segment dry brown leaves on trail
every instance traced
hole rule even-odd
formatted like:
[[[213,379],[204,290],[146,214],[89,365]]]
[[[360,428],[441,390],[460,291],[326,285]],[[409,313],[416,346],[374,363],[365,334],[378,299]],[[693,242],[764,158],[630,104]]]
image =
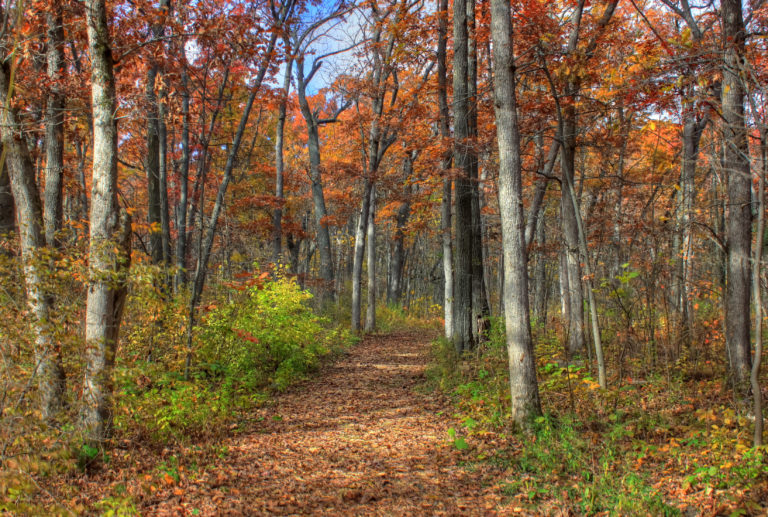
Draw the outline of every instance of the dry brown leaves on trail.
[[[216,463],[201,468],[195,475],[183,476],[179,484],[160,489],[141,501],[140,513],[155,515],[501,515],[498,484],[505,473],[486,464],[462,465],[469,457],[457,450],[448,439],[447,428],[459,425],[451,420],[449,403],[439,396],[420,392],[430,347],[423,333],[403,332],[384,336],[369,336],[333,365],[324,368],[317,377],[277,397],[275,403],[257,410],[252,430],[223,442],[228,452]]]

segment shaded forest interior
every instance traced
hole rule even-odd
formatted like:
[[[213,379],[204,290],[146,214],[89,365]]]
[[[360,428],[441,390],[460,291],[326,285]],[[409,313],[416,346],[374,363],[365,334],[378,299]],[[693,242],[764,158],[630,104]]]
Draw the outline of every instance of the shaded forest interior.
[[[488,0],[109,0],[1,0],[0,5],[0,363],[0,513],[19,514],[394,514],[759,514],[768,511],[768,461],[763,430],[765,289],[765,178],[768,171],[768,1],[719,0],[696,6],[687,0],[568,2]],[[291,435],[291,465],[277,458]]]

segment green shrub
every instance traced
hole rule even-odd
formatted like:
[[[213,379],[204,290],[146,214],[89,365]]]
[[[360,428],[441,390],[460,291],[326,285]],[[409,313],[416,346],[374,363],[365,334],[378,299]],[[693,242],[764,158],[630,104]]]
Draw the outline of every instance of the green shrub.
[[[327,321],[314,314],[308,304],[312,296],[309,292],[301,290],[295,282],[289,279],[282,278],[261,284],[256,283],[246,289],[244,297],[237,298],[207,314],[200,329],[199,340],[200,344],[196,353],[200,366],[199,374],[235,380],[250,389],[255,389],[270,386],[280,390],[302,377],[316,365],[321,357],[327,355],[336,343],[348,341],[350,337],[342,333],[326,331]]]
[[[306,376],[323,357],[350,344],[354,340],[349,331],[331,327],[327,320],[314,314],[310,306],[311,295],[289,279],[268,280],[264,275],[249,280],[247,287],[233,287],[205,305],[209,310],[195,330],[193,345],[194,355],[189,379],[184,379],[184,360],[183,331],[186,327],[183,299],[165,301],[162,313],[154,312],[141,324],[133,324],[126,338],[126,360],[116,369],[117,401],[116,427],[123,432],[136,434],[161,443],[172,441],[182,442],[202,435],[223,432],[234,415],[264,401],[272,390],[280,391]],[[160,297],[150,286],[137,286],[136,293],[149,307],[159,303]],[[154,333],[155,347],[147,348],[147,336]]]

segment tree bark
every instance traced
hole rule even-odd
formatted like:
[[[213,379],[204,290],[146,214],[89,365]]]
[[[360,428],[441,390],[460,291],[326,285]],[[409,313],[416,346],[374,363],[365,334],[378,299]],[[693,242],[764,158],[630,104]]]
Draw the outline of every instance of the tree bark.
[[[167,173],[165,159],[166,150],[164,112],[160,98],[155,91],[157,79],[162,72],[160,65],[153,58],[148,68],[145,89],[145,100],[147,107],[147,111],[145,171],[147,176],[148,194],[148,208],[147,216],[150,227],[149,248],[151,259],[154,264],[167,263],[170,253],[169,232],[167,200]],[[153,41],[159,40],[164,32],[164,24],[155,21],[151,28],[151,37]],[[167,12],[170,8],[170,0],[162,0],[160,4],[162,9]]]
[[[448,172],[451,166],[452,153],[449,149],[444,155],[441,161],[441,173],[443,177],[443,189],[441,203],[441,238],[443,261],[443,276],[444,332],[447,339],[453,339],[453,298],[454,294],[453,281],[454,277],[453,270],[452,225],[452,181]],[[437,60],[439,117],[440,135],[445,143],[450,137],[449,109],[447,99],[447,34],[448,0],[437,0],[439,13]]]
[[[52,419],[62,407],[65,384],[64,371],[61,364],[61,345],[55,341],[51,322],[53,298],[45,289],[46,279],[51,273],[44,252],[46,245],[43,227],[43,215],[33,162],[15,110],[8,104],[13,95],[12,64],[2,56],[0,67],[0,96],[5,102],[0,118],[0,132],[19,229],[27,302],[32,318],[36,367],[33,375],[37,375],[43,419]],[[2,164],[4,170],[6,163]]]
[[[684,99],[682,142],[683,144],[680,183],[680,205],[678,219],[678,226],[675,238],[675,255],[677,262],[677,284],[675,296],[675,307],[680,317],[679,324],[684,344],[689,345],[692,338],[693,322],[692,303],[690,297],[690,289],[692,262],[692,247],[694,203],[696,194],[695,181],[700,142],[707,120],[698,120],[689,101]]]
[[[574,183],[574,170],[576,118],[575,107],[571,104],[562,111],[564,116],[562,134],[563,142],[562,147],[561,164],[563,183],[561,187],[561,218],[565,249],[564,248],[568,295],[568,351],[570,356],[580,355],[584,350],[585,345],[582,279],[581,264],[579,257],[579,243],[576,211],[580,209],[571,196],[566,185]]]
[[[300,109],[307,125],[308,143],[307,141],[310,165],[309,171],[317,237],[317,246],[320,257],[320,277],[323,282],[320,299],[321,304],[327,300],[335,298],[335,294],[332,292],[334,273],[330,234],[326,219],[327,213],[320,164],[320,157],[319,127],[316,113],[311,110],[306,95],[306,88],[308,80],[305,75],[303,57],[296,61],[297,69],[297,89]]]
[[[148,192],[147,221],[150,227],[149,238],[149,252],[153,264],[160,264],[163,258],[161,218],[159,155],[160,144],[159,139],[159,120],[157,97],[155,90],[155,84],[159,69],[156,64],[152,64],[147,73],[145,88],[145,100],[147,108],[146,131],[146,151],[144,167],[146,175]]]
[[[286,118],[287,102],[290,86],[293,62],[292,58],[288,58],[279,102],[277,123],[275,133],[275,158],[276,180],[276,192],[277,204],[273,216],[273,244],[272,259],[275,266],[280,265],[282,252],[282,225],[284,194],[284,130]]]
[[[531,424],[533,418],[541,414],[533,345],[531,336],[528,299],[528,282],[525,245],[520,142],[515,91],[515,76],[510,5],[506,0],[491,0],[491,23],[494,64],[494,103],[499,155],[499,191],[504,263],[504,294],[506,337],[509,364],[511,403],[511,418],[517,425],[525,427]]]
[[[366,232],[370,210],[370,206],[371,192],[373,188],[373,184],[370,178],[365,178],[361,207],[359,212],[358,223],[356,228],[352,278],[351,319],[351,330],[356,333],[360,332],[361,308],[361,300],[362,290],[361,285],[363,257],[365,249]]]
[[[477,151],[477,141],[478,131],[477,124],[478,110],[477,87],[477,47],[475,5],[475,0],[466,0],[467,26],[467,118],[469,145],[469,175],[471,194],[471,215],[470,219],[472,303],[472,313],[471,318],[473,337],[473,342],[477,343],[480,338],[479,333],[479,327],[486,325],[480,321],[487,319],[490,313],[484,279],[485,275],[485,265],[483,261],[483,231],[482,216],[480,206],[480,192],[479,161]]]
[[[402,283],[405,260],[405,226],[410,215],[410,188],[407,183],[413,171],[413,157],[411,153],[407,153],[404,162],[404,181],[407,185],[402,189],[405,197],[398,210],[395,221],[396,226],[392,244],[390,265],[389,270],[387,292],[387,303],[391,306],[398,306],[401,304],[402,292]]]
[[[176,252],[176,275],[174,281],[174,286],[177,294],[187,282],[186,256],[187,246],[187,211],[190,153],[189,133],[190,121],[190,99],[186,69],[181,71],[182,85],[182,102],[181,161],[178,180],[179,184],[179,199],[176,208],[176,227],[177,231]]]
[[[376,191],[375,185],[371,187],[369,207],[369,213],[367,225],[367,264],[368,268],[367,275],[367,306],[364,330],[366,332],[374,332],[376,325],[376,242],[375,219],[375,207]]]
[[[44,202],[44,216],[45,236],[47,244],[52,247],[58,246],[56,234],[61,230],[62,220],[62,198],[64,134],[63,130],[65,99],[60,83],[64,76],[66,67],[64,60],[64,37],[62,7],[61,3],[54,3],[52,11],[47,13],[47,74],[51,84],[47,100],[45,130],[45,147],[46,157]]]
[[[755,347],[754,359],[751,370],[750,382],[753,398],[753,411],[755,422],[753,436],[753,446],[758,447],[763,444],[763,407],[761,386],[759,380],[762,356],[763,322],[764,312],[762,304],[762,292],[761,283],[762,267],[761,269],[763,247],[765,219],[765,179],[768,166],[765,162],[768,158],[768,129],[764,124],[760,131],[761,168],[758,174],[756,241],[753,260],[752,285],[754,301],[755,319],[754,333]]]
[[[725,55],[723,66],[722,108],[724,147],[723,165],[727,180],[728,210],[726,216],[727,261],[725,305],[726,345],[728,350],[736,397],[744,402],[748,395],[751,364],[750,322],[751,222],[751,181],[747,133],[744,108],[745,86],[743,82],[745,52],[745,32],[741,0],[722,0],[721,5],[723,28],[723,40]]]
[[[453,8],[454,47],[453,70],[454,156],[454,164],[458,172],[455,182],[455,207],[454,226],[455,242],[454,317],[453,341],[456,351],[461,353],[474,348],[472,292],[473,283],[472,224],[472,164],[468,104],[469,92],[467,6],[467,0],[455,0]]]
[[[86,15],[89,52],[91,60],[92,106],[94,129],[93,169],[90,220],[89,277],[86,307],[86,327],[85,332],[86,360],[81,418],[84,431],[89,442],[98,445],[110,437],[112,430],[112,373],[126,292],[126,282],[130,259],[130,218],[125,210],[119,210],[117,198],[117,138],[115,81],[105,0],[86,0]]]
[[[6,162],[0,163],[0,238],[9,234],[14,231],[15,225],[14,213],[15,211],[15,206],[11,190],[10,179]]]

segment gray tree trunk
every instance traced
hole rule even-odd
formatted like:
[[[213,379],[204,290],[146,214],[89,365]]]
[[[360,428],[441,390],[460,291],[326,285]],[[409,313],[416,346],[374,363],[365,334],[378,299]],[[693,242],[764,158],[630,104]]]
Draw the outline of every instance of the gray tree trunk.
[[[370,206],[371,192],[373,188],[372,181],[366,177],[362,197],[362,201],[357,224],[355,236],[355,242],[353,262],[352,281],[351,316],[351,330],[356,333],[360,332],[361,314],[361,301],[362,289],[361,285],[363,257],[365,249],[366,232],[370,210]]]
[[[165,104],[165,91],[161,88],[159,97],[158,108],[159,170],[160,215],[162,250],[162,263],[167,267],[171,262],[171,246],[170,223],[169,205],[168,196],[168,141],[166,120],[165,119],[167,108]]]
[[[745,89],[741,75],[744,71],[743,62],[745,54],[745,33],[741,3],[737,0],[724,0],[722,4],[723,32],[725,55],[723,70],[722,106],[724,149],[723,166],[727,183],[728,205],[726,215],[726,237],[727,241],[725,306],[726,346],[729,354],[731,373],[737,398],[744,402],[749,391],[749,378],[751,367],[751,353],[749,316],[750,290],[751,220],[751,182],[748,145],[744,114],[744,101]]]
[[[334,272],[330,233],[326,220],[327,214],[320,164],[320,151],[318,114],[312,112],[306,97],[306,89],[308,80],[305,76],[303,56],[297,60],[297,89],[300,108],[306,123],[307,127],[310,168],[309,174],[311,182],[311,188],[317,237],[317,246],[320,257],[320,277],[323,282],[320,299],[321,304],[328,299],[332,299],[336,296],[332,291],[334,283]]]
[[[367,264],[368,268],[367,275],[367,306],[364,330],[366,332],[374,332],[376,325],[376,243],[375,218],[375,209],[376,189],[373,185],[370,193],[369,214],[367,224]]]
[[[578,204],[575,196],[571,196],[564,185],[561,189],[561,216],[562,228],[565,244],[565,263],[568,281],[568,350],[570,355],[577,355],[585,350],[584,319],[584,295],[581,282],[582,276],[579,255]],[[569,184],[575,188],[575,166],[576,138],[578,130],[578,117],[576,106],[581,87],[581,79],[574,71],[567,79],[564,96],[566,103],[560,108],[559,133],[562,140],[560,161],[564,184]],[[567,48],[567,55],[581,54],[583,62],[592,57],[598,44],[598,36],[611,20],[617,4],[617,0],[611,1],[605,8],[591,39],[583,49],[579,48],[580,30],[585,1],[580,0],[572,15],[572,27]]]
[[[46,243],[50,246],[57,246],[56,235],[61,229],[62,221],[62,199],[64,134],[63,130],[65,99],[60,83],[63,78],[66,67],[64,61],[64,37],[62,7],[61,3],[54,3],[52,11],[47,13],[47,74],[51,84],[50,90],[47,100],[45,130],[45,147],[46,157],[44,202],[44,222]]]
[[[579,256],[579,243],[576,211],[580,208],[575,204],[565,184],[574,182],[575,133],[576,129],[575,118],[575,111],[572,106],[564,110],[563,132],[563,141],[561,159],[563,182],[561,189],[561,212],[562,230],[564,238],[565,272],[567,277],[568,301],[568,352],[572,356],[581,354],[585,350],[584,316],[583,310],[584,302],[582,284],[581,262]]]
[[[277,204],[273,216],[273,245],[272,258],[273,262],[276,266],[281,263],[282,247],[282,225],[284,194],[284,130],[286,118],[287,102],[291,81],[293,60],[290,57],[284,67],[286,67],[278,110],[278,116],[275,134],[275,158],[276,180],[276,192]]]
[[[401,302],[402,292],[402,283],[405,260],[405,226],[410,215],[410,188],[407,184],[408,179],[411,175],[413,171],[413,156],[408,152],[404,161],[404,181],[406,185],[403,189],[405,198],[398,209],[395,222],[396,226],[392,244],[388,278],[387,295],[387,303],[392,306],[399,306]]]
[[[189,137],[190,114],[187,70],[182,70],[182,115],[181,148],[182,153],[178,179],[179,187],[179,199],[176,208],[176,227],[177,231],[176,254],[176,275],[174,281],[174,287],[177,293],[187,283],[186,259],[187,241],[187,211],[189,168],[190,160]]]
[[[161,216],[159,156],[160,149],[159,134],[159,118],[157,98],[155,91],[155,84],[158,73],[158,66],[153,64],[148,70],[145,87],[145,99],[147,111],[146,128],[146,152],[144,165],[147,181],[148,196],[147,215],[147,221],[150,225],[149,244],[150,256],[153,264],[161,264],[163,257]]]
[[[145,170],[147,178],[148,192],[148,221],[150,225],[149,248],[151,259],[154,264],[168,263],[170,253],[169,230],[167,199],[166,139],[165,134],[164,108],[160,99],[155,90],[157,79],[162,72],[158,63],[153,60],[148,69],[145,87],[145,99],[147,107],[147,120],[146,135],[147,149],[145,159]],[[152,40],[157,40],[161,38],[164,32],[164,26],[158,23],[153,23],[151,31]],[[160,5],[166,10],[170,8],[170,0],[161,0]]]
[[[692,338],[693,315],[690,294],[693,225],[694,203],[696,194],[695,189],[695,176],[701,136],[706,125],[706,119],[702,121],[696,119],[691,106],[684,107],[682,140],[683,146],[680,185],[680,203],[676,241],[677,278],[678,282],[676,290],[676,308],[680,315],[680,327],[683,332],[683,341],[687,346]]]
[[[473,337],[475,344],[480,339],[478,327],[486,325],[480,322],[489,316],[490,312],[485,285],[485,264],[483,260],[483,225],[480,204],[480,192],[479,161],[477,151],[477,138],[478,134],[477,123],[478,111],[477,78],[477,47],[475,11],[475,0],[466,0],[467,24],[467,119],[469,142],[469,174],[471,193],[471,220],[470,224],[471,242],[472,314],[471,318]]]
[[[458,172],[455,182],[455,213],[454,218],[455,254],[453,340],[456,351],[460,353],[474,348],[472,292],[473,283],[472,224],[472,168],[469,113],[469,94],[467,0],[455,0],[453,8],[454,48],[453,71],[454,164]]]
[[[387,127],[382,128],[382,121],[385,97],[388,91],[387,81],[393,69],[387,65],[394,49],[394,42],[395,34],[391,34],[385,46],[380,45],[384,21],[382,14],[372,2],[372,13],[375,23],[375,30],[371,39],[373,67],[370,73],[371,87],[371,105],[373,117],[368,133],[368,144],[363,198],[359,222],[356,234],[355,251],[353,262],[352,325],[353,331],[358,331],[360,327],[361,279],[362,270],[363,250],[365,246],[365,230],[368,224],[368,210],[370,210],[370,195],[378,173],[379,167],[385,153],[394,140],[394,133],[387,133]],[[396,98],[397,85],[395,84],[391,99],[393,104]]]
[[[755,419],[753,438],[753,445],[757,447],[763,445],[763,406],[761,386],[759,381],[762,358],[763,342],[763,322],[764,312],[762,302],[762,290],[761,285],[763,244],[764,238],[765,216],[765,180],[768,167],[768,128],[764,124],[760,129],[760,140],[761,168],[758,176],[756,240],[753,260],[752,285],[754,301],[755,319],[754,333],[755,351],[750,378],[750,382],[753,398],[753,412]]]
[[[11,100],[13,87],[10,81],[11,71],[9,62],[3,59],[0,68],[0,96],[5,104],[0,116],[0,134],[5,151],[11,189],[18,223],[28,306],[33,317],[31,324],[35,340],[36,371],[32,375],[37,375],[42,415],[46,419],[53,418],[62,407],[65,384],[64,372],[61,363],[61,345],[55,341],[51,322],[52,308],[52,298],[45,288],[47,277],[52,274],[43,253],[46,244],[43,229],[43,215],[33,162],[14,109],[7,103]]]
[[[499,191],[504,263],[504,295],[506,338],[509,365],[512,421],[523,427],[530,426],[533,418],[541,414],[534,353],[530,329],[525,241],[519,132],[515,91],[515,76],[510,5],[506,0],[491,0],[491,23],[494,64],[494,103],[499,155]]]
[[[723,166],[727,181],[728,209],[726,216],[727,262],[725,305],[726,344],[729,354],[731,371],[737,398],[745,400],[749,392],[749,381],[751,369],[750,319],[751,225],[752,221],[751,204],[751,181],[748,144],[744,109],[745,87],[741,77],[744,72],[745,46],[745,32],[741,0],[722,0],[721,7],[725,56],[723,68],[722,108],[724,147]]]
[[[15,225],[15,221],[14,217],[15,207],[13,197],[11,190],[10,179],[7,164],[3,162],[0,166],[0,237],[7,235],[14,231]]]
[[[441,169],[443,176],[443,188],[441,204],[441,238],[443,261],[443,273],[444,329],[445,337],[452,340],[453,336],[453,313],[454,287],[452,235],[451,231],[452,225],[452,181],[448,172],[451,165],[452,153],[448,150],[441,161]],[[437,59],[438,65],[438,94],[440,135],[445,143],[450,139],[449,110],[447,99],[447,34],[448,0],[438,0],[439,17]]]
[[[126,282],[130,259],[130,218],[125,210],[119,210],[117,195],[117,138],[115,81],[105,0],[85,0],[89,52],[91,61],[92,109],[94,128],[93,170],[90,219],[89,276],[86,310],[86,326],[85,330],[86,360],[81,417],[83,429],[88,440],[93,444],[102,444],[112,433],[112,373],[126,292]]]

